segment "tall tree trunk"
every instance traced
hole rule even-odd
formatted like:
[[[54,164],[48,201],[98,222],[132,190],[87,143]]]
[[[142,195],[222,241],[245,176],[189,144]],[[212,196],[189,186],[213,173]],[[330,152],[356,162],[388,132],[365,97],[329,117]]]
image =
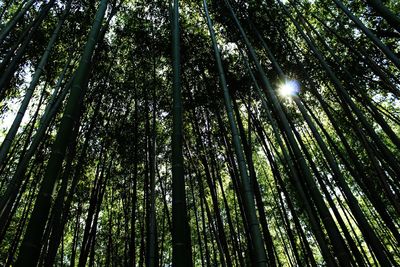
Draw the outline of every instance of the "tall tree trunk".
[[[172,210],[172,237],[173,255],[172,259],[174,267],[184,267],[193,265],[191,249],[190,231],[188,222],[185,192],[184,165],[182,150],[183,145],[183,134],[182,103],[180,75],[180,41],[179,18],[179,0],[174,0],[172,15],[172,25],[173,69],[173,111],[172,154],[172,197],[173,201]]]
[[[89,69],[89,64],[95,48],[100,30],[102,21],[107,7],[107,0],[102,0],[99,7],[93,26],[89,35],[89,40],[86,45],[82,58],[72,85],[71,93],[67,104],[53,148],[40,189],[20,250],[20,253],[16,262],[15,266],[32,266],[36,264],[39,257],[40,249],[40,241],[44,230],[51,204],[52,193],[58,179],[59,171],[63,161],[66,148],[69,142],[69,137],[73,129],[75,123],[79,117],[80,106],[83,98]]]

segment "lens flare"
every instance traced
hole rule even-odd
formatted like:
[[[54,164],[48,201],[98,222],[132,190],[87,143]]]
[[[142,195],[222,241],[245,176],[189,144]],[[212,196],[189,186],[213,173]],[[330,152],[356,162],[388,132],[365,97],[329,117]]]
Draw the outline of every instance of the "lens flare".
[[[294,80],[286,80],[284,83],[279,86],[279,95],[283,96],[284,97],[288,97],[297,95],[300,91],[300,84],[298,81]]]

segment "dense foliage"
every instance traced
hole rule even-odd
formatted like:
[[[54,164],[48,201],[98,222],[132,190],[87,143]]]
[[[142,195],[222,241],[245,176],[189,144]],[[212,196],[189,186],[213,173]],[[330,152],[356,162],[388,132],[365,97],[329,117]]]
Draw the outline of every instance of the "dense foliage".
[[[400,16],[400,2],[393,0],[263,0],[169,0],[99,0],[3,0],[0,4],[0,263],[4,266],[359,266],[400,266]]]

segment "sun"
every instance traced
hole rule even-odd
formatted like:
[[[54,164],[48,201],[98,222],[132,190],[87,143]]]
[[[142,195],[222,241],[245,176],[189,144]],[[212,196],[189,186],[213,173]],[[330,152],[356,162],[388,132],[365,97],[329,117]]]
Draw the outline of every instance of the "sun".
[[[279,95],[283,96],[284,97],[288,97],[297,95],[300,91],[300,83],[296,80],[286,80],[285,82],[280,85],[278,89]]]

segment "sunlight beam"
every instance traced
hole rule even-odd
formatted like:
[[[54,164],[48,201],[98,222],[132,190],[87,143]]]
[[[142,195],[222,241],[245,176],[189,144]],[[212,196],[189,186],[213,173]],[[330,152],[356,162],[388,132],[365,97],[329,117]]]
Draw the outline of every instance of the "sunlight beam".
[[[278,89],[279,95],[283,96],[284,97],[289,97],[297,95],[300,91],[300,84],[298,81],[294,80],[287,80],[282,84],[280,85]]]

